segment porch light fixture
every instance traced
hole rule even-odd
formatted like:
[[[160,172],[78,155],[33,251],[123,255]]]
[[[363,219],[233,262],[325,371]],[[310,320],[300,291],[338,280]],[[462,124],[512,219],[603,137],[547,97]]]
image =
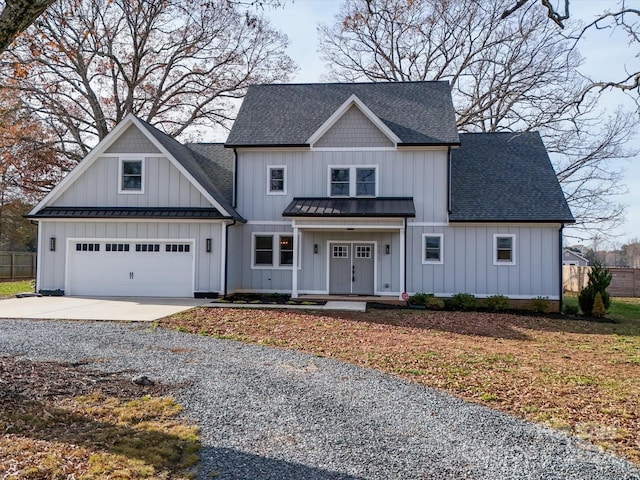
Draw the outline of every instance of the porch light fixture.
[[[386,248],[385,248],[387,256],[389,253],[390,255],[390,244],[386,244]]]
[[[206,252],[209,253],[212,251],[212,239],[210,238],[206,238],[205,247]]]
[[[50,242],[49,247],[50,245],[50,251],[55,251],[56,249],[56,237],[50,237]]]
[[[313,252],[314,254],[318,254],[318,244],[314,244]]]

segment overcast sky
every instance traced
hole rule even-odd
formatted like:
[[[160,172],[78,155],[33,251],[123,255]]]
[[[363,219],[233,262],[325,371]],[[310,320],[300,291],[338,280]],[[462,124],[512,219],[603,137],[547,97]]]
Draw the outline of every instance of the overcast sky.
[[[341,4],[342,0],[293,0],[286,3],[283,9],[266,9],[265,13],[276,27],[288,35],[290,41],[289,54],[300,67],[292,82],[322,82],[326,69],[318,51],[318,39],[316,28],[318,24],[332,24]],[[623,35],[613,35],[607,32],[591,32],[580,46],[580,51],[585,58],[584,73],[594,77],[610,79],[612,74],[623,77],[625,66],[635,65],[640,61],[633,56],[639,48],[631,49]],[[620,201],[628,206],[627,220],[625,226],[614,233],[619,236],[612,241],[617,247],[631,239],[640,239],[640,156],[624,163],[626,170],[625,181],[629,190],[628,194],[621,196]],[[604,2],[600,0],[580,0],[571,3],[571,16],[587,22],[592,20],[595,14],[602,11],[605,3],[614,6],[614,1]],[[620,104],[631,111],[636,107],[629,97],[619,94],[609,94],[606,99],[607,108],[613,109]],[[640,138],[635,138],[633,144],[633,148],[640,149]],[[590,246],[589,239],[584,239],[583,245]],[[640,6],[640,0],[632,0],[631,4],[637,2]]]

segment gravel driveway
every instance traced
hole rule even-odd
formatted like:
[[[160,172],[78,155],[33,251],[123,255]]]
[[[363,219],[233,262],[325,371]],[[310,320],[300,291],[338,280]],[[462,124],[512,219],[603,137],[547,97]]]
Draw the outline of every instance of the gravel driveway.
[[[193,385],[180,391],[176,397],[185,408],[185,413],[201,427],[202,455],[198,478],[272,480],[333,479],[347,480],[380,479],[640,479],[640,470],[628,463],[561,434],[402,380],[336,361],[288,351],[265,348],[134,324],[19,320],[0,320],[0,355],[22,355],[33,360],[83,361],[91,358],[90,368],[110,370],[134,369],[162,382],[194,381]]]

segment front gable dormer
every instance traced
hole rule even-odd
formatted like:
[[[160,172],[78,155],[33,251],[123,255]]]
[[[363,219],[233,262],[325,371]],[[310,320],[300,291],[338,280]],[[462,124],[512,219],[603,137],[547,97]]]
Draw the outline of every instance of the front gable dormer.
[[[312,149],[394,149],[401,140],[388,128],[386,124],[369,109],[356,95],[352,94],[312,135],[307,142]]]
[[[67,216],[74,214],[87,216],[86,212],[75,213],[79,204],[93,212],[103,209],[106,213],[100,215],[153,217],[161,214],[200,215],[206,214],[215,218],[232,218],[243,221],[229,202],[216,188],[210,172],[206,171],[203,162],[207,161],[202,155],[186,147],[130,113],[31,211],[30,216]]]

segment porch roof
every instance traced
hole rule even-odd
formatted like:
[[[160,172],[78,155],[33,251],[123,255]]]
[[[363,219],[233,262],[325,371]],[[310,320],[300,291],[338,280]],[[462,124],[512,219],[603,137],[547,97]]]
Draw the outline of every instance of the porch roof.
[[[352,198],[302,197],[293,199],[283,212],[283,217],[356,217],[360,218],[367,217],[415,217],[416,213],[413,198],[407,197]]]

